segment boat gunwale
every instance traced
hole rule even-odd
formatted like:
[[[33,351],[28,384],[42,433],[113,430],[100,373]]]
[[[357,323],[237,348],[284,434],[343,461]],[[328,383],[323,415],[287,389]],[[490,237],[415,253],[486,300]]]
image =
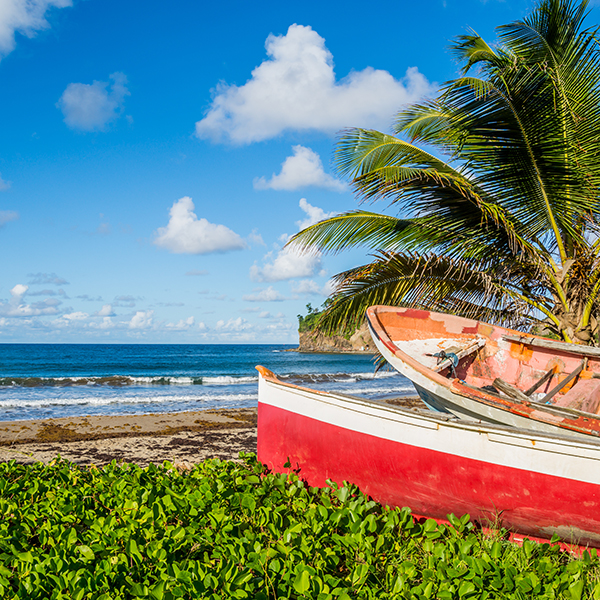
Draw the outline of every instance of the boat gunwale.
[[[481,434],[494,433],[535,442],[531,445],[531,449],[549,452],[547,448],[537,446],[537,441],[555,444],[559,443],[573,449],[573,452],[562,452],[569,455],[581,456],[581,450],[586,447],[592,452],[600,451],[600,439],[590,436],[590,440],[571,437],[564,434],[532,430],[506,425],[490,423],[483,421],[471,421],[450,416],[427,409],[409,409],[398,406],[390,405],[384,402],[365,399],[341,393],[334,393],[313,389],[282,381],[272,372],[261,366],[256,366],[261,376],[266,383],[291,390],[295,392],[308,393],[321,402],[363,414],[368,414],[373,417],[394,421],[399,420],[348,407],[340,406],[339,401],[394,414],[427,421],[436,425],[428,428],[433,429],[442,426]]]

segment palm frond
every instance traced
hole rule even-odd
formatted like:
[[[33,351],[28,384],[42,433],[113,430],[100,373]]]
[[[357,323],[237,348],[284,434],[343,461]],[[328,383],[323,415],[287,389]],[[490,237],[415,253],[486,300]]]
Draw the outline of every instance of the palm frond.
[[[503,269],[491,267],[481,270],[476,262],[456,261],[443,256],[379,252],[373,262],[341,273],[334,278],[336,287],[331,303],[319,321],[319,328],[329,333],[351,330],[359,325],[366,309],[371,305],[380,304],[430,309],[521,327],[528,326],[539,321],[533,312],[531,306],[506,294]]]
[[[459,37],[451,49],[462,63],[463,75],[443,85],[437,97],[406,108],[396,115],[395,136],[364,129],[346,129],[338,141],[334,160],[339,173],[348,178],[361,201],[387,200],[397,217],[356,210],[319,223],[296,235],[290,242],[305,250],[312,248],[331,253],[359,245],[377,253],[373,262],[339,274],[332,304],[325,314],[322,326],[335,329],[357,321],[370,303],[400,304],[454,312],[505,324],[527,326],[545,317],[565,340],[578,339],[588,344],[595,326],[600,328],[600,275],[600,200],[600,41],[595,28],[583,29],[588,3],[569,0],[542,0],[527,18],[499,27],[500,46],[493,47],[475,33]]]

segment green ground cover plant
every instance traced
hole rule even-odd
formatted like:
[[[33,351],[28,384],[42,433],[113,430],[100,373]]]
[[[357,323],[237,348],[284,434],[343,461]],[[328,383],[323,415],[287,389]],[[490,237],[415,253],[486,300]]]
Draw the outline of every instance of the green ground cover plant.
[[[439,525],[432,520],[415,523],[408,509],[389,509],[374,502],[353,487],[308,488],[295,474],[271,474],[251,455],[244,455],[242,463],[207,461],[184,473],[167,464],[143,468],[130,464],[85,468],[59,460],[50,465],[22,466],[13,462],[0,464],[0,597],[4,599],[112,599],[148,598],[158,600],[184,598],[307,598],[339,600],[359,599],[490,598],[516,599],[545,598],[600,598],[600,567],[595,549],[576,560],[554,546],[526,541],[521,548],[505,540],[501,531],[496,537],[483,536],[467,518],[450,517],[451,525]]]

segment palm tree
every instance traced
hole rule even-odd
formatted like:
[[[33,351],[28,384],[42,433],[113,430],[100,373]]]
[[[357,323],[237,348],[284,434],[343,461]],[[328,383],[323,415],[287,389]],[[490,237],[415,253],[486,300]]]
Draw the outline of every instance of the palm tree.
[[[499,45],[494,48],[473,32],[458,38],[451,48],[463,66],[461,75],[443,86],[437,98],[405,108],[396,116],[393,135],[358,128],[343,131],[336,148],[335,161],[340,174],[349,177],[361,201],[385,200],[398,211],[395,216],[360,210],[347,212],[304,229],[289,242],[305,251],[339,252],[350,247],[367,247],[373,254],[373,261],[335,276],[336,289],[320,326],[327,331],[350,329],[363,319],[364,309],[373,304],[403,305],[443,311],[523,329],[542,328],[568,342],[595,344],[600,322],[599,194],[600,184],[600,45],[596,29],[583,29],[587,1],[576,4],[570,0],[543,0],[527,18],[498,28]]]

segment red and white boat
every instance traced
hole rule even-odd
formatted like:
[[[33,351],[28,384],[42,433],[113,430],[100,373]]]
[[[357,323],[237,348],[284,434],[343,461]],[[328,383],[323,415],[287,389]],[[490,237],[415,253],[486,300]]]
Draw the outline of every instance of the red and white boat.
[[[285,472],[293,469],[312,486],[326,486],[328,480],[353,483],[377,501],[393,506],[408,506],[417,514],[444,520],[449,513],[467,514],[484,525],[488,523],[538,538],[549,539],[557,533],[564,542],[600,547],[600,441],[590,437],[585,442],[562,435],[543,434],[515,428],[465,420],[427,410],[407,409],[339,394],[316,391],[282,382],[265,367],[256,367],[259,371],[258,434],[258,458],[274,471]]]
[[[565,343],[451,315],[422,310],[385,306],[369,307],[366,315],[373,340],[384,358],[399,372],[412,381],[422,400],[432,409],[451,413],[462,418],[482,419],[488,422],[514,426],[536,431],[569,435],[582,439],[600,435],[600,348]]]

